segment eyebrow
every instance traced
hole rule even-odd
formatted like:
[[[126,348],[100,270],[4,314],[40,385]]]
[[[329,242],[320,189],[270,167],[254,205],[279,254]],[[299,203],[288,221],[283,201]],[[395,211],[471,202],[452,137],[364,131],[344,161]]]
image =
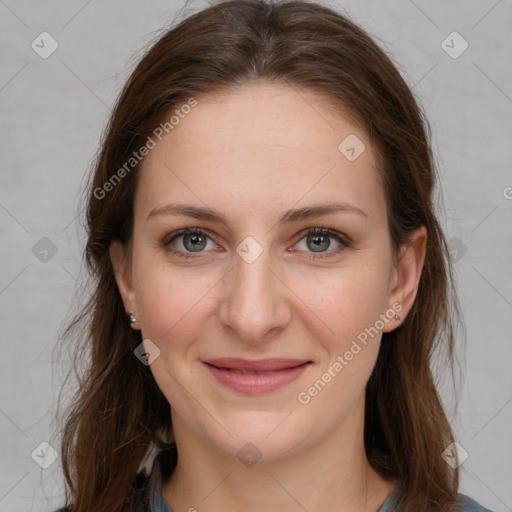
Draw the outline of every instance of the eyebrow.
[[[364,211],[351,204],[344,202],[333,202],[322,205],[312,206],[289,210],[280,217],[277,223],[279,225],[288,224],[306,219],[313,218],[336,213],[344,213],[355,214],[362,217],[366,220],[368,216]],[[166,205],[152,209],[149,213],[146,220],[147,221],[152,217],[159,215],[172,215],[192,217],[201,220],[219,223],[227,227],[228,223],[225,217],[220,213],[207,207],[200,207],[186,204],[177,203]]]

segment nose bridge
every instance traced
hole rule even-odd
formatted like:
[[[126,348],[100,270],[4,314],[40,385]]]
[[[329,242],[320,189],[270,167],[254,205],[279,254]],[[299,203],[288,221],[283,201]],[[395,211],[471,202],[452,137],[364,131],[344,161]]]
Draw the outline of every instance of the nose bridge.
[[[270,268],[272,264],[271,254],[268,249],[259,250],[249,239],[248,244],[241,243],[234,258],[233,271],[228,274],[228,285],[221,305],[221,321],[235,331],[240,340],[255,342],[264,340],[267,333],[277,327],[284,327],[289,319],[282,288]]]

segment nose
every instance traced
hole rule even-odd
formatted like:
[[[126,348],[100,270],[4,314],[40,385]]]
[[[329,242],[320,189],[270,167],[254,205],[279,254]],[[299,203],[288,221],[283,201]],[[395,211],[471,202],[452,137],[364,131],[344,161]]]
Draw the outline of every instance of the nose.
[[[239,341],[249,345],[263,344],[287,326],[291,318],[290,303],[287,299],[287,287],[283,284],[278,276],[278,272],[272,268],[269,252],[265,250],[255,261],[249,263],[237,254],[234,255],[233,269],[224,277],[224,283],[219,311],[220,320],[223,326],[230,331]]]

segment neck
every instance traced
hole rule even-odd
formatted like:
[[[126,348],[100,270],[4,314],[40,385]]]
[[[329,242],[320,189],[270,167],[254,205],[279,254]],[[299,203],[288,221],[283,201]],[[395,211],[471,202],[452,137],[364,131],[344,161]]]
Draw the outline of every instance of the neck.
[[[365,455],[363,432],[362,420],[327,433],[318,444],[279,458],[268,460],[263,459],[250,466],[244,465],[238,458],[230,456],[219,450],[204,438],[198,438],[177,415],[173,415],[173,427],[179,455],[177,465],[169,479],[162,483],[162,491],[164,498],[174,511],[183,510],[192,510],[212,512],[224,512],[228,509],[235,510],[276,512],[284,510],[340,510],[340,503],[344,512],[376,512],[397,483],[384,479],[371,467]]]

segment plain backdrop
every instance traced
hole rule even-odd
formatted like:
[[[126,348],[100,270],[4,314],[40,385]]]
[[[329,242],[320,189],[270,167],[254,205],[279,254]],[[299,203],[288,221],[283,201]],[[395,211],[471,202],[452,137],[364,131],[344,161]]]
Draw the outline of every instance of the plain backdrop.
[[[145,45],[171,24],[184,2],[156,0],[128,1],[74,0],[70,1],[0,0],[0,108],[1,114],[0,227],[1,231],[0,304],[1,340],[0,381],[0,512],[52,511],[63,503],[60,457],[45,470],[36,461],[50,462],[53,453],[46,443],[59,450],[54,418],[63,369],[52,365],[52,353],[60,326],[68,313],[79,282],[84,233],[77,219],[79,193],[113,103]],[[453,253],[466,330],[465,379],[457,415],[451,415],[459,443],[469,455],[461,467],[462,490],[496,512],[512,511],[512,389],[510,320],[512,316],[512,36],[512,0],[408,0],[372,1],[342,0],[322,3],[340,9],[382,41],[427,112],[433,131],[433,145],[441,178],[440,187],[445,204],[441,218]],[[195,1],[182,16],[205,7],[207,3]],[[450,408],[453,402],[448,385],[443,387],[443,397]],[[50,56],[42,57],[54,44],[59,46]]]

